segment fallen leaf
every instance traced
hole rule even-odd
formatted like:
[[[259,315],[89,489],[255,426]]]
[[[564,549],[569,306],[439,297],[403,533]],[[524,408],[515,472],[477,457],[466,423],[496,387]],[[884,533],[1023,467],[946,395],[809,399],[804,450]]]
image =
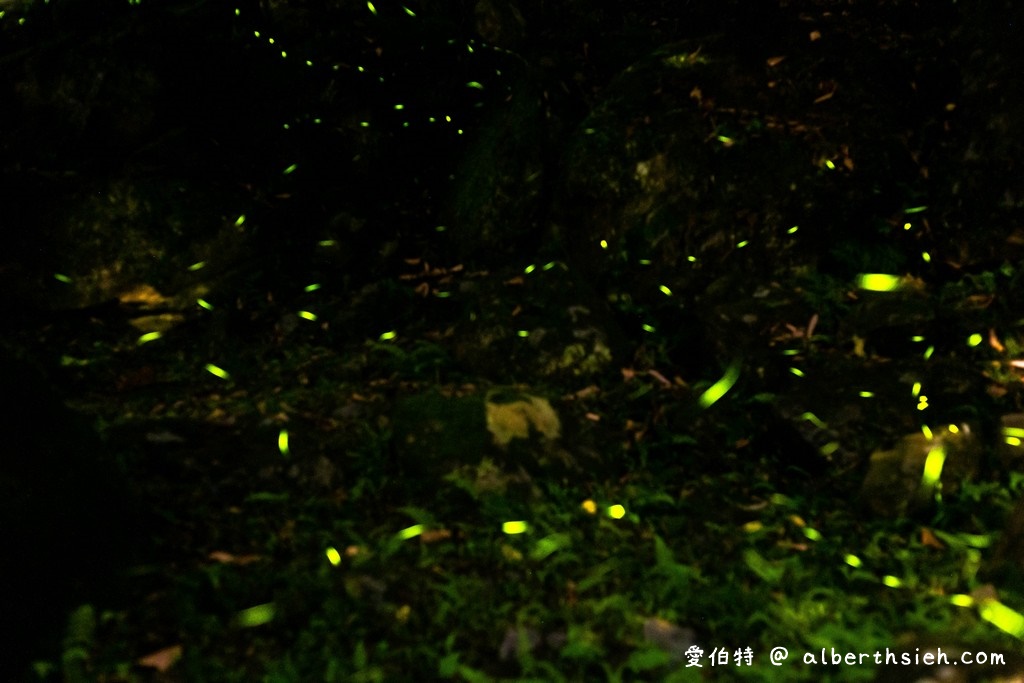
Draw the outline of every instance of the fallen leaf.
[[[179,644],[161,649],[138,659],[136,663],[140,666],[154,669],[163,674],[180,659],[183,653],[183,647]]]
[[[939,540],[929,528],[926,527],[921,529],[921,542],[923,546],[939,549],[944,549],[945,545]]]

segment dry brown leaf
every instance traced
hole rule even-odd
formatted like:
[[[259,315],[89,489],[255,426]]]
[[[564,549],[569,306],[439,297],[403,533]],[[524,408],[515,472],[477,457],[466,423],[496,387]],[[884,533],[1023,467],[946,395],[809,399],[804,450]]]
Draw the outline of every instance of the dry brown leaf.
[[[944,549],[945,545],[939,540],[929,528],[925,527],[921,529],[921,542],[923,546],[939,549]]]
[[[164,648],[139,658],[136,662],[139,666],[154,669],[161,673],[165,672],[181,658],[183,653],[183,647],[179,644]]]

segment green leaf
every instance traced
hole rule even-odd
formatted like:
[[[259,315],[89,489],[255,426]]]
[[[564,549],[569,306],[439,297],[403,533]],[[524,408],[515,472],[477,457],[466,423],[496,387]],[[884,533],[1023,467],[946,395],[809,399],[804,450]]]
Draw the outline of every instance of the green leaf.
[[[777,563],[770,562],[753,549],[749,549],[744,552],[744,560],[747,566],[760,578],[767,583],[776,585],[785,573],[785,569]]]

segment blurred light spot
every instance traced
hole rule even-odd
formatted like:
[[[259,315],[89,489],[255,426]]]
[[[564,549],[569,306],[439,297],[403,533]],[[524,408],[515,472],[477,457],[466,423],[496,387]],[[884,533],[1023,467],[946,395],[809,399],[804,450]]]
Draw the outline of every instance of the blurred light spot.
[[[524,521],[509,521],[502,524],[502,530],[505,534],[514,535],[521,534],[527,532],[529,528],[528,524]]]
[[[229,373],[221,368],[213,364],[205,364],[204,369],[219,378],[226,380],[230,379]]]
[[[141,345],[151,341],[155,341],[163,336],[162,332],[151,332],[140,336],[137,341],[138,344]]]
[[[874,273],[872,274],[862,274],[857,281],[859,287],[869,291],[893,291],[899,288],[900,284],[900,278],[896,276],[885,274]]]
[[[242,628],[254,627],[266,624],[273,620],[275,616],[275,607],[274,603],[265,603],[240,611],[237,616],[238,623]]]
[[[722,378],[711,386],[699,397],[698,402],[701,407],[705,409],[711,406],[719,400],[734,386],[740,375],[740,362],[734,361],[727,369]]]
[[[955,594],[949,597],[949,602],[955,606],[964,607],[972,607],[975,603],[974,599],[970,595],[962,594]]]

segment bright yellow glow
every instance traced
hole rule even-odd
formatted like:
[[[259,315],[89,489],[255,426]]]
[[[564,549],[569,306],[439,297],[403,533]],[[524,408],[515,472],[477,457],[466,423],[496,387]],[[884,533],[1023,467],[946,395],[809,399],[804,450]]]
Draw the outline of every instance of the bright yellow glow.
[[[946,452],[944,446],[940,444],[930,450],[926,458],[921,484],[925,488],[930,489],[934,488],[939,482],[946,457]]]
[[[308,311],[299,311],[297,313],[298,317],[311,321],[316,321],[318,318],[316,314]]]
[[[197,305],[206,310],[213,310],[214,306],[204,299],[198,298],[196,301]]]
[[[672,296],[672,292],[670,288],[664,285],[662,285],[658,287],[660,291],[667,296]]]
[[[790,372],[794,375],[801,378],[805,376],[805,373],[801,370],[800,369],[795,367],[791,367]]]
[[[327,558],[330,563],[334,566],[340,565],[341,561],[341,556],[339,552],[333,547],[329,547],[325,552]]]
[[[902,581],[898,578],[894,576],[890,575],[885,575],[882,579],[883,584],[891,588],[897,588],[902,586]]]
[[[527,522],[523,521],[509,521],[502,524],[502,531],[506,534],[513,535],[525,533],[529,530],[529,526]]]
[[[740,365],[739,361],[734,361],[727,369],[722,378],[711,386],[699,397],[698,402],[701,407],[705,409],[711,406],[719,400],[734,386],[740,375]]]
[[[974,333],[969,336],[967,342],[968,346],[975,347],[982,343],[983,338],[982,335],[978,333]]]
[[[230,379],[229,373],[223,369],[213,364],[206,364],[204,367],[207,371],[219,378],[226,380]]]
[[[379,338],[380,341],[388,341],[393,339],[397,337],[397,331],[388,331],[381,334]]]
[[[201,261],[190,265],[187,268],[188,271],[193,272],[200,270],[206,266],[206,261]]]
[[[962,594],[955,594],[950,596],[949,601],[953,605],[961,607],[972,607],[975,603],[974,599],[970,595]]]
[[[900,278],[894,275],[873,273],[875,274],[861,274],[857,280],[857,285],[862,289],[870,291],[878,291],[882,292],[889,291],[896,291],[900,286]]]
[[[1024,639],[1024,615],[1010,608],[995,600],[990,600],[980,606],[979,611],[980,616],[1002,630],[1018,638]]]
[[[844,561],[850,566],[855,568],[859,568],[862,566],[862,562],[859,557],[852,554],[845,555]]]
[[[397,535],[401,540],[408,540],[422,534],[424,530],[424,525],[418,524],[406,528],[398,532]]]
[[[290,452],[289,443],[289,435],[287,429],[281,429],[278,438],[278,446],[279,450],[283,456],[288,456]]]
[[[581,505],[582,509],[589,514],[596,514],[597,510],[597,506],[595,502],[591,499],[586,499]]]
[[[141,345],[151,341],[157,340],[164,335],[160,332],[152,332],[140,336],[137,341],[138,344]]]
[[[607,512],[608,516],[614,519],[620,519],[624,517],[626,513],[625,507],[619,504],[615,504],[607,507]]]

